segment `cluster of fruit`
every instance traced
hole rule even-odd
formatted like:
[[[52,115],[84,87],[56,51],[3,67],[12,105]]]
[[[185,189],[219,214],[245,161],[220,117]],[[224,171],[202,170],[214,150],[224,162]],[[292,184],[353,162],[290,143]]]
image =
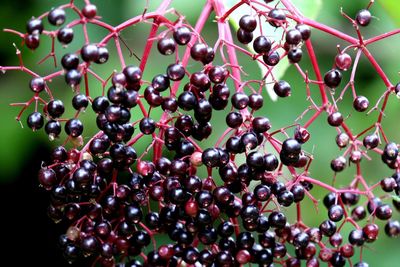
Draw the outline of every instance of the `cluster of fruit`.
[[[50,192],[51,198],[48,214],[55,222],[64,222],[69,226],[58,242],[65,257],[71,264],[82,256],[89,257],[103,266],[211,266],[239,266],[250,263],[265,266],[283,265],[293,267],[305,262],[307,267],[317,267],[324,261],[335,267],[344,266],[355,253],[355,248],[377,240],[379,228],[373,219],[386,220],[385,231],[388,236],[400,235],[400,223],[392,219],[392,207],[372,194],[371,187],[362,191],[355,184],[342,188],[333,187],[307,176],[312,157],[301,146],[310,141],[311,136],[307,128],[313,121],[302,126],[297,124],[291,138],[284,129],[273,132],[271,122],[266,116],[256,115],[264,104],[263,93],[254,90],[247,94],[242,86],[232,88],[228,83],[241,81],[233,71],[237,67],[226,62],[222,65],[215,64],[216,50],[200,38],[200,31],[179,18],[175,23],[164,17],[165,9],[127,21],[122,27],[113,27],[99,20],[96,6],[87,2],[81,10],[72,2],[54,9],[40,17],[27,21],[27,34],[21,34],[28,48],[37,49],[41,33],[56,37],[63,46],[73,42],[73,26],[90,23],[104,27],[112,33],[100,43],[85,42],[80,51],[65,53],[61,59],[62,70],[55,75],[64,75],[66,84],[76,89],[71,104],[77,112],[73,118],[62,119],[65,109],[63,100],[53,98],[48,84],[53,75],[41,77],[26,69],[33,76],[29,85],[35,96],[24,107],[23,112],[31,103],[41,101],[44,105],[43,113],[37,109],[27,117],[27,125],[34,131],[43,128],[51,140],[59,138],[63,123],[68,142],[53,149],[48,161],[40,169],[38,177],[40,185]],[[266,67],[273,69],[285,56],[291,64],[298,64],[303,57],[302,46],[310,40],[312,23],[302,23],[290,10],[268,5],[276,0],[263,2],[241,1],[242,5],[256,5],[258,13],[240,17],[236,40],[245,45],[251,44],[254,51],[253,59],[261,58]],[[79,92],[82,77],[90,73],[91,64],[106,64],[110,56],[106,42],[113,37],[126,27],[152,18],[157,28],[166,25],[168,30],[147,40],[145,53],[150,53],[152,43],[157,40],[157,51],[164,56],[176,54],[176,60],[167,66],[164,73],[149,75],[144,63],[139,66],[122,64],[121,72],[113,72],[108,89],[103,95],[97,96]],[[344,124],[344,118],[335,106],[323,102],[313,119],[327,111],[327,123],[340,131],[335,140],[340,149],[350,146],[348,159],[358,167],[364,154],[356,147],[363,143],[365,150],[376,150],[390,168],[398,169],[398,144],[389,142],[379,151],[380,138],[377,133],[367,134],[360,143]],[[301,202],[308,197],[314,201],[311,191],[316,184],[330,190],[322,202],[328,210],[327,220],[313,226],[306,226],[301,219]],[[329,90],[340,87],[343,72],[352,67],[352,57],[343,51],[336,56],[335,67],[317,81],[308,81]],[[227,128],[213,147],[204,147],[202,141],[210,137],[213,129],[212,114],[224,110]],[[83,146],[84,125],[78,115],[90,106],[95,113],[98,132]],[[253,36],[262,15],[274,28],[283,28],[284,36],[279,40],[273,40],[262,32],[257,38]],[[382,179],[380,186],[386,192],[399,194],[400,173],[396,172],[392,177]],[[44,31],[42,20],[46,16],[50,24],[59,27],[66,23],[66,8],[78,13],[79,18],[66,26],[52,31]],[[292,88],[286,80],[274,81],[273,90],[280,97],[290,97]],[[353,21],[355,26],[367,26],[372,18],[369,9],[362,9]],[[364,96],[354,96],[353,108],[362,113],[369,108],[369,100]],[[190,74],[186,59],[180,59],[178,53],[179,46],[186,50],[185,55],[202,66]],[[340,173],[347,165],[347,156],[341,156],[331,161],[331,169]],[[356,227],[348,235],[348,242],[344,242],[341,229],[346,221]],[[152,140],[145,152],[134,149],[146,136],[151,136]],[[286,212],[289,206],[297,206],[297,221],[289,222]],[[218,13],[223,1],[215,0],[208,3]],[[282,176],[284,167],[294,175],[285,180]],[[368,195],[367,207],[359,202],[361,195]],[[208,175],[204,179],[197,171],[206,168]],[[47,101],[38,96],[46,91],[51,100]],[[276,133],[286,133],[284,140],[278,141]],[[400,211],[400,201],[393,199],[393,206]],[[367,263],[360,261],[352,266],[367,267]],[[265,144],[271,144],[275,151],[266,151]],[[133,114],[143,114],[139,120],[132,120]],[[189,80],[179,92],[180,81]],[[150,81],[144,81],[143,73],[151,77]],[[397,94],[400,86],[389,88]],[[152,159],[146,159],[147,152],[152,152]],[[202,19],[210,15],[205,8]],[[228,21],[218,20],[219,24],[227,25]],[[167,235],[165,244],[157,244]],[[104,85],[109,83],[95,75]],[[161,118],[155,115],[158,108]],[[289,29],[293,21],[297,24]]]

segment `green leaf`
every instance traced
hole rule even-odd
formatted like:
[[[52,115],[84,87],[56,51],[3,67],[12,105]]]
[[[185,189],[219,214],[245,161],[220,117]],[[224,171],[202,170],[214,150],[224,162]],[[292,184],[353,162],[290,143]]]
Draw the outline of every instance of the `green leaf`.
[[[399,5],[399,1],[397,0],[379,0],[380,5],[381,5],[392,20],[398,26],[400,26],[400,18],[398,15]]]
[[[304,16],[313,19],[317,17],[321,9],[322,4],[322,0],[292,0],[292,2],[299,10]],[[230,22],[236,31],[239,27],[238,22],[243,15],[250,14],[251,11],[249,6],[245,5],[242,5],[233,12],[230,16]],[[268,32],[268,37],[274,40],[280,40],[283,33],[283,30],[279,28],[277,29],[273,27],[267,22],[263,21],[262,26],[263,32]],[[282,60],[278,65],[274,67],[272,73],[275,79],[281,79],[284,75],[287,69],[290,65],[287,60]],[[266,79],[266,89],[271,99],[275,101],[277,100],[277,96],[273,90],[272,76],[268,75]],[[226,10],[228,10],[234,5],[240,1],[238,0],[225,0],[224,3]],[[262,75],[264,77],[268,70],[264,65],[257,61],[259,67]],[[246,46],[250,52],[254,53],[252,46],[252,42]],[[254,32],[259,32],[258,27]],[[280,4],[278,7],[282,7]]]

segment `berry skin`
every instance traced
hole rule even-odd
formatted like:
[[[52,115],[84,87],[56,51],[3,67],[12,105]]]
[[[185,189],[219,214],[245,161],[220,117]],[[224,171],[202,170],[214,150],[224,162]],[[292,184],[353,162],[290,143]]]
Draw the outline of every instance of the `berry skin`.
[[[258,110],[263,107],[264,101],[264,100],[261,94],[256,93],[252,93],[254,94],[249,95],[249,101],[248,105],[251,109],[256,110]]]
[[[208,73],[209,79],[214,83],[220,83],[224,82],[228,74],[227,70],[223,67],[217,66],[211,67]]]
[[[260,54],[264,54],[268,53],[271,49],[272,44],[270,40],[267,37],[263,36],[258,36],[258,37],[254,39],[253,46],[253,48],[255,52]]]
[[[339,86],[341,82],[342,78],[342,75],[340,71],[335,69],[332,69],[325,74],[324,79],[325,85],[329,87],[330,88],[335,88]]]
[[[239,27],[245,31],[248,32],[252,32],[256,29],[257,25],[257,19],[252,16],[248,15],[243,15],[239,21]]]
[[[331,169],[336,172],[340,172],[343,171],[346,166],[347,160],[342,156],[339,157],[331,161]]]
[[[252,122],[252,127],[254,131],[254,132],[259,133],[263,133],[267,131],[271,128],[271,125],[269,119],[265,117],[255,117]]]
[[[243,44],[247,44],[251,42],[253,39],[253,33],[245,30],[241,28],[239,28],[237,32],[237,38],[239,42]]]
[[[343,117],[341,113],[339,112],[334,112],[330,114],[327,119],[329,125],[336,127],[340,126],[343,122]]]
[[[372,149],[376,148],[379,144],[379,139],[377,134],[369,134],[371,135],[366,135],[363,140],[363,144],[366,149]]]
[[[240,127],[240,126],[243,122],[243,118],[241,114],[242,113],[236,112],[230,112],[226,117],[226,122],[228,126],[232,128],[236,128]]]
[[[190,54],[193,59],[197,61],[200,61],[204,59],[207,55],[207,45],[203,43],[196,43],[191,47]]]
[[[27,22],[26,27],[28,34],[31,34],[38,35],[42,33],[44,28],[43,25],[42,20],[38,18],[32,18]]]
[[[301,42],[302,38],[301,32],[299,30],[295,29],[290,29],[292,30],[287,31],[286,36],[286,42],[291,45],[297,45]]]
[[[38,175],[38,180],[41,186],[42,185],[46,190],[50,190],[53,186],[57,184],[58,181],[56,173],[53,169],[41,168]]]
[[[295,64],[293,63],[297,63],[301,61],[303,52],[302,51],[300,48],[294,48],[289,51],[287,56],[290,63]]]
[[[249,102],[249,98],[245,93],[241,92],[238,92],[233,95],[232,94],[231,100],[232,106],[240,110],[246,108]]]
[[[64,9],[59,8],[55,8],[50,11],[48,15],[48,19],[49,23],[55,26],[59,26],[63,24],[65,22],[66,18],[66,14]]]
[[[336,145],[337,143],[338,147],[343,148],[347,146],[349,144],[350,138],[346,133],[341,133],[337,135],[335,141],[336,139]]]
[[[156,128],[155,121],[153,119],[149,118],[143,118],[140,122],[139,126],[140,130],[143,134],[149,135],[153,133],[155,133],[154,132]]]
[[[58,121],[52,120],[51,120],[47,122],[45,126],[45,131],[49,136],[50,140],[54,140],[54,138],[58,137],[61,132],[61,125]]]
[[[103,64],[107,62],[109,58],[109,52],[107,48],[102,46],[103,47],[98,47],[98,56],[96,61],[95,59],[95,63],[99,64]]]
[[[268,12],[269,21],[270,25],[271,25],[274,27],[279,27],[286,22],[286,16],[283,10],[279,9],[271,9],[269,13]]]
[[[358,12],[355,19],[358,25],[363,26],[368,26],[371,21],[372,17],[371,12],[367,9],[363,9],[359,11]]]
[[[78,119],[71,119],[67,121],[65,125],[65,131],[68,135],[72,137],[76,137],[80,136],[83,132],[83,126],[82,122]]]
[[[176,45],[173,39],[171,38],[163,38],[159,40],[157,44],[158,51],[163,55],[170,55],[174,53],[175,51],[175,47]]]
[[[68,53],[64,55],[61,60],[61,65],[62,65],[64,69],[69,70],[73,69],[77,69],[79,64],[79,57],[75,54]]]
[[[40,112],[34,112],[30,114],[27,119],[27,123],[28,127],[32,129],[34,131],[38,130],[43,127],[44,123],[44,119]]]
[[[191,39],[191,35],[192,35],[189,29],[189,28],[183,26],[174,30],[173,35],[173,37],[176,43],[180,45],[185,45],[189,43]]]
[[[289,83],[283,80],[281,80],[275,83],[273,88],[275,93],[280,97],[287,97],[291,95],[291,87]]]
[[[366,111],[368,109],[369,105],[369,100],[364,96],[358,96],[354,99],[353,104],[353,106],[356,111],[361,112]]]
[[[46,107],[47,109],[47,111],[52,118],[59,118],[63,114],[65,110],[64,105],[62,101],[57,99],[54,99],[48,103]]]
[[[75,95],[72,100],[72,104],[74,108],[74,109],[79,110],[85,110],[89,103],[89,101],[85,94],[77,94],[79,95]]]
[[[65,75],[65,79],[66,83],[72,87],[74,87],[80,84],[82,77],[82,75],[78,70],[74,69],[70,69]]]
[[[214,148],[209,148],[205,150],[204,150],[202,154],[202,163],[208,167],[215,167],[219,164],[220,160],[220,154],[218,150]]]
[[[309,26],[304,24],[298,24],[294,27],[299,31],[300,31],[303,41],[305,41],[309,39],[311,35],[311,30]]]
[[[339,53],[335,58],[335,64],[337,68],[344,71],[348,70],[351,66],[352,62],[352,59],[350,55],[346,53]]]
[[[57,34],[57,38],[60,43],[64,45],[71,43],[74,37],[74,32],[72,28],[66,27],[64,27],[60,29]]]
[[[37,34],[29,34],[31,35],[26,35],[24,40],[27,47],[30,49],[34,50],[39,47],[40,41],[40,36]]]
[[[36,93],[39,93],[45,89],[45,82],[43,78],[39,77],[36,77],[31,79],[29,86],[32,91]]]
[[[175,81],[179,81],[183,79],[185,75],[185,70],[182,64],[176,63],[177,64],[172,64],[167,67],[167,75],[170,80]]]
[[[343,208],[339,205],[334,205],[330,207],[328,211],[328,215],[329,219],[335,222],[337,222],[341,220],[343,218],[344,214]]]
[[[82,14],[88,19],[93,19],[97,14],[97,7],[93,4],[87,4],[82,10]]]
[[[269,66],[274,66],[278,64],[280,60],[280,56],[278,52],[277,51],[273,51],[269,53],[267,54],[269,55],[264,55],[263,58],[264,63],[268,65]]]
[[[84,45],[81,50],[81,55],[82,59],[86,62],[90,62],[91,61],[93,62],[97,60],[99,56],[99,50],[97,46],[98,45],[92,44],[86,44],[88,45]]]

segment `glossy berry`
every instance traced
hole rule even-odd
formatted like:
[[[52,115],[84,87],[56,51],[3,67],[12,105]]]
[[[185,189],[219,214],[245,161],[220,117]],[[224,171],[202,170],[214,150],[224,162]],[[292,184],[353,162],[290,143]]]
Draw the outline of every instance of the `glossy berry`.
[[[89,19],[93,19],[97,14],[97,7],[93,4],[87,4],[87,6],[86,4],[82,10],[82,13],[85,17]]]
[[[28,127],[32,129],[34,131],[38,130],[43,127],[44,123],[44,119],[40,112],[32,112],[27,118],[27,123]]]
[[[219,164],[220,160],[220,154],[218,150],[214,148],[209,148],[205,150],[204,150],[202,154],[202,163],[208,167],[215,167]]]
[[[283,10],[281,9],[271,9],[268,14],[269,20],[268,20],[271,25],[275,27],[279,27],[286,22],[286,16]]]
[[[168,78],[172,80],[173,81],[177,81],[182,80],[185,75],[185,71],[184,66],[178,63],[176,64],[172,64],[167,67],[167,74]]]
[[[59,26],[63,24],[65,22],[66,18],[66,14],[64,9],[59,8],[55,8],[50,11],[48,15],[48,19],[49,23],[55,26]]]
[[[343,117],[341,113],[339,112],[333,112],[328,116],[327,120],[329,124],[330,125],[336,127],[340,126],[343,122]]]
[[[42,20],[38,18],[33,18],[29,20],[26,25],[26,29],[28,33],[29,34],[33,34],[37,35],[41,34],[44,28],[43,25]]]
[[[343,132],[344,133],[341,133],[337,135],[335,141],[336,139],[336,145],[337,143],[338,147],[343,148],[347,146],[349,144],[350,138],[347,134]]]
[[[242,113],[236,112],[230,112],[226,117],[226,122],[228,126],[232,128],[236,128],[240,127],[240,126],[243,122],[243,118],[241,114]]]
[[[154,132],[156,128],[155,121],[153,119],[149,118],[144,118],[140,121],[139,125],[140,131],[144,134],[148,135],[154,133]]]
[[[185,45],[189,43],[191,39],[191,32],[188,27],[182,26],[177,28],[176,28],[173,33],[173,37],[176,43],[180,45]]]
[[[253,39],[253,33],[245,30],[241,28],[239,28],[237,32],[237,38],[239,42],[243,44],[247,44],[251,42]]]
[[[358,96],[354,99],[353,104],[353,106],[356,111],[361,112],[366,111],[368,109],[369,105],[369,100],[364,96]]]
[[[231,100],[232,106],[240,110],[246,108],[249,102],[249,98],[245,93],[241,92],[238,92],[233,95],[232,94]]]
[[[268,53],[271,49],[272,44],[270,40],[265,36],[258,36],[258,37],[254,39],[253,46],[253,48],[255,52],[260,54],[264,54]]]
[[[131,83],[132,84],[140,82],[142,77],[142,72],[140,68],[136,66],[132,65],[128,65],[130,66],[126,66],[123,70],[123,74],[125,75],[127,83]]]
[[[239,21],[239,27],[245,31],[248,32],[252,32],[256,29],[257,25],[257,20],[253,16],[247,15],[245,15],[241,17]]]
[[[371,12],[367,9],[363,9],[359,11],[358,11],[355,19],[358,25],[363,26],[368,26],[372,18]]]
[[[107,48],[103,46],[102,47],[98,47],[98,56],[96,60],[95,59],[95,63],[99,64],[103,64],[107,62],[109,58],[109,52]]]
[[[45,126],[45,131],[48,136],[49,136],[50,140],[54,140],[54,138],[58,137],[61,132],[62,128],[61,129],[61,124],[57,121],[53,120],[51,120],[47,122]]]
[[[57,99],[55,99],[50,101],[49,101],[46,107],[47,109],[47,111],[52,118],[58,118],[63,115],[63,114],[65,110],[64,105],[62,101]]]
[[[158,51],[163,55],[170,55],[174,53],[175,51],[175,47],[176,45],[173,39],[165,37],[160,39],[157,44]]]
[[[302,24],[298,24],[294,27],[299,31],[300,31],[303,41],[305,41],[309,39],[311,35],[311,29],[308,25]]]
[[[263,62],[269,66],[274,66],[278,64],[280,60],[280,56],[278,52],[276,51],[272,51],[265,55],[263,57]]]
[[[65,79],[66,83],[72,87],[74,87],[80,84],[82,77],[82,75],[78,70],[74,69],[70,69],[65,75]]]
[[[193,59],[197,61],[200,61],[204,59],[207,55],[207,45],[203,43],[196,43],[191,47],[190,54]]]
[[[346,53],[339,53],[335,58],[335,64],[338,69],[346,71],[347,70],[351,67],[352,61],[352,59],[350,55]]]
[[[330,88],[335,88],[339,86],[341,82],[342,78],[342,75],[340,71],[336,69],[333,69],[324,74],[324,84]]]
[[[328,215],[329,219],[335,222],[337,222],[341,220],[343,218],[344,214],[343,208],[339,205],[334,205],[330,207],[329,206]]]
[[[66,27],[64,27],[60,29],[57,34],[57,38],[60,43],[64,45],[66,45],[72,42],[74,36],[74,32],[72,28]]]
[[[28,48],[33,50],[39,47],[40,41],[40,36],[37,34],[29,34],[31,35],[26,35],[24,40],[26,45]]]
[[[99,50],[97,46],[98,45],[92,44],[86,44],[88,45],[84,45],[81,50],[81,55],[82,59],[86,62],[90,62],[91,61],[93,62],[97,60],[99,56]]]
[[[34,77],[36,78],[32,78],[29,84],[30,89],[34,92],[37,93],[39,93],[45,89],[45,82],[43,78],[39,77]]]
[[[254,94],[249,95],[249,101],[248,105],[251,109],[256,110],[258,110],[263,107],[264,103],[264,100],[261,94],[256,93],[252,93]]]
[[[154,76],[152,80],[152,87],[156,90],[160,92],[164,91],[169,88],[170,84],[170,82],[168,76],[164,74],[161,74]]]
[[[79,95],[75,95],[72,99],[72,103],[73,107],[77,110],[82,110],[86,108],[88,106],[89,102],[88,98],[83,94],[77,94]]]
[[[332,160],[330,165],[332,170],[336,172],[340,172],[343,171],[346,166],[347,162],[347,160],[342,156],[341,156],[337,158]]]
[[[292,48],[288,53],[288,58],[289,62],[293,64],[296,63],[300,62],[302,58],[303,53],[301,49],[299,48]]]
[[[287,97],[291,95],[291,87],[289,83],[283,80],[281,80],[275,83],[273,88],[275,93],[280,97]]]
[[[71,119],[67,121],[65,125],[65,132],[72,137],[77,137],[81,135],[83,131],[83,126],[82,122],[78,119]]]
[[[302,40],[302,36],[300,31],[296,29],[290,29],[290,30],[286,32],[286,37],[285,35],[286,41],[287,43],[291,45],[298,45],[301,41]]]
[[[369,134],[371,135],[366,135],[363,140],[363,145],[368,149],[372,149],[376,148],[379,144],[379,140],[378,135],[374,134]]]
[[[228,74],[227,70],[223,67],[219,66],[214,66],[212,67],[211,67],[208,73],[209,79],[214,83],[220,83],[224,82]]]
[[[62,65],[64,69],[69,70],[73,69],[77,69],[79,64],[79,58],[76,54],[68,53],[64,55],[61,60],[61,65]]]

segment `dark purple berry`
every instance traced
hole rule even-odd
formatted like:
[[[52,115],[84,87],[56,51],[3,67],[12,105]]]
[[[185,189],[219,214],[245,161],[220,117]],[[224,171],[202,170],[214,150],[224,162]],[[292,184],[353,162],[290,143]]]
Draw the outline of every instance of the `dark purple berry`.
[[[48,19],[49,23],[55,26],[59,26],[63,24],[65,22],[66,18],[66,14],[64,9],[60,8],[55,8],[50,11],[48,15]]]
[[[253,16],[247,15],[245,15],[241,17],[239,21],[239,27],[245,31],[250,32],[252,32],[256,29],[257,25],[257,20]]]
[[[356,18],[355,19],[358,25],[363,26],[368,26],[372,18],[371,12],[367,9],[362,9],[356,14]]]

